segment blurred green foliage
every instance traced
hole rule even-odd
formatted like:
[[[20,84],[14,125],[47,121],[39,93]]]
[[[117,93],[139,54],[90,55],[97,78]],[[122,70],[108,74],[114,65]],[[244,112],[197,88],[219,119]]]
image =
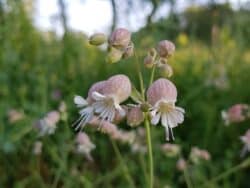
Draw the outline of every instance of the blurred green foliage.
[[[32,25],[32,19],[26,9],[25,4],[21,1],[9,0],[4,8],[0,3],[0,132],[0,187],[128,187],[118,159],[114,155],[109,139],[98,132],[90,133],[91,138],[98,148],[93,151],[94,163],[90,163],[83,157],[74,153],[74,134],[69,125],[76,119],[77,113],[72,100],[75,94],[86,96],[87,91],[91,84],[97,81],[105,79],[114,74],[121,73],[127,74],[137,87],[139,83],[135,70],[135,59],[126,60],[114,65],[105,64],[105,53],[100,49],[90,46],[85,35],[81,33],[68,32],[61,38],[51,31],[44,32],[40,31]],[[175,82],[179,93],[179,100],[178,105],[186,109],[186,116],[184,124],[175,129],[176,143],[181,145],[185,157],[187,157],[192,146],[198,146],[208,150],[212,156],[212,160],[192,169],[191,177],[193,182],[198,185],[242,161],[239,156],[242,146],[239,138],[249,127],[249,122],[225,127],[220,116],[221,110],[226,108],[236,103],[250,103],[250,49],[250,39],[249,10],[234,11],[227,5],[222,5],[215,8],[199,7],[187,9],[183,14],[161,20],[149,28],[142,29],[133,36],[139,56],[144,57],[148,49],[155,45],[159,40],[168,39],[175,41],[177,48],[176,54],[170,62],[174,69],[174,76],[170,79]],[[174,187],[185,187],[182,174],[175,169],[176,160],[166,158],[161,152],[159,146],[165,142],[163,127],[152,127],[154,152],[156,187],[163,187],[168,184]],[[35,156],[32,152],[33,145],[37,138],[37,134],[32,127],[34,121],[42,117],[46,112],[58,108],[60,100],[54,100],[52,96],[54,90],[59,90],[62,94],[61,100],[65,101],[67,105],[68,121],[59,123],[56,134],[42,139],[44,146],[42,156]],[[140,164],[140,157],[146,158],[130,152],[129,146],[119,145],[124,158],[135,182],[138,187],[145,187],[145,181]],[[212,187],[249,187],[249,168],[224,179]],[[9,123],[7,114],[10,109],[17,109],[24,112],[25,118],[15,123]],[[148,83],[150,71],[143,69],[144,79]],[[185,27],[181,27],[181,19],[183,15],[187,21]],[[157,77],[165,75],[157,71]],[[123,128],[130,129],[124,125]]]

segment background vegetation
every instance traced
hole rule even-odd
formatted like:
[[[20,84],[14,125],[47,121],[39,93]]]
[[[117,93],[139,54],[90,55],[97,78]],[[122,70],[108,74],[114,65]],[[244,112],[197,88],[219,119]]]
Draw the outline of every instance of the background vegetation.
[[[73,152],[75,135],[70,126],[78,114],[72,100],[75,94],[85,95],[91,84],[117,73],[127,74],[133,82],[138,84],[138,78],[134,73],[134,59],[126,60],[114,65],[106,64],[103,50],[88,45],[87,37],[82,33],[77,33],[67,29],[62,37],[51,31],[43,32],[34,27],[32,21],[32,16],[27,9],[25,1],[17,0],[0,1],[0,128],[0,187],[124,187],[128,187],[126,180],[107,136],[97,132],[87,131],[98,149],[92,151],[94,162],[89,162],[82,156]],[[194,184],[198,187],[204,182],[214,177],[241,162],[240,153],[243,146],[239,138],[249,127],[249,121],[225,127],[221,119],[221,111],[236,103],[250,103],[250,23],[250,10],[247,4],[234,11],[229,4],[218,4],[214,2],[201,6],[193,6],[180,13],[174,11],[163,19],[153,22],[148,18],[148,24],[133,35],[133,40],[140,55],[144,57],[148,49],[163,39],[169,39],[175,42],[177,51],[170,62],[174,69],[174,76],[170,79],[175,82],[179,93],[179,100],[178,104],[186,109],[185,123],[175,129],[176,143],[181,145],[184,157],[188,156],[192,146],[197,146],[208,150],[211,154],[211,160],[191,169],[190,175]],[[156,187],[163,187],[167,185],[174,187],[182,187],[186,186],[181,172],[176,170],[176,159],[168,158],[162,153],[159,146],[165,142],[163,129],[153,126],[153,145],[154,151]],[[33,123],[47,112],[58,108],[61,100],[67,104],[67,121],[60,121],[55,134],[42,138],[43,146],[42,154],[37,156],[32,153],[34,143],[37,139],[37,133],[33,128]],[[146,160],[146,156],[132,153],[128,145],[118,144],[121,152],[137,187],[145,187],[145,179],[142,172],[141,159]],[[249,168],[226,177],[210,187],[249,187]],[[17,109],[25,114],[23,119],[14,123],[10,123],[7,112],[12,109]],[[61,92],[60,98],[55,99],[52,94],[57,91]],[[144,69],[144,79],[148,79],[149,71]],[[164,76],[161,72],[157,72],[157,76]],[[124,124],[122,128],[131,129]]]

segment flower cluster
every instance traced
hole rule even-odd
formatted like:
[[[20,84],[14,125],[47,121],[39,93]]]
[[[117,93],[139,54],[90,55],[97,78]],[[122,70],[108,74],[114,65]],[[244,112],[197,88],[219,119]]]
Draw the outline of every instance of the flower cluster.
[[[173,75],[173,71],[171,66],[168,63],[169,58],[174,54],[175,50],[175,46],[172,42],[167,40],[164,40],[159,42],[156,48],[157,49],[153,48],[149,50],[147,55],[144,59],[144,64],[146,68],[151,68],[155,66],[159,67],[165,76],[170,77]]]
[[[117,63],[119,60],[133,56],[134,50],[134,45],[131,40],[131,34],[127,29],[121,28],[119,28],[112,32],[108,39],[104,34],[100,33],[97,33],[89,37],[89,44],[98,46],[103,44],[107,42],[108,44],[108,54],[106,58],[106,61],[109,63]]]
[[[74,102],[79,111],[79,117],[72,125],[75,131],[79,131],[77,138],[77,151],[85,154],[88,159],[91,159],[90,152],[95,147],[85,133],[81,132],[86,125],[108,135],[112,139],[124,143],[130,144],[132,152],[145,154],[147,150],[146,144],[149,146],[150,134],[150,129],[149,124],[156,125],[160,124],[165,128],[166,138],[167,141],[174,140],[173,129],[183,122],[185,110],[176,105],[177,99],[177,89],[174,83],[168,79],[162,78],[154,79],[155,66],[164,71],[169,78],[173,73],[172,67],[168,63],[168,61],[175,51],[175,45],[171,42],[167,40],[163,40],[158,43],[156,47],[149,50],[147,55],[144,60],[144,66],[152,69],[148,88],[144,88],[144,81],[140,71],[141,65],[138,63],[138,71],[140,80],[141,92],[136,89],[126,75],[120,74],[114,75],[107,79],[99,81],[93,84],[89,89],[86,98],[77,94],[74,98]],[[101,33],[97,33],[89,37],[89,44],[97,46],[107,43],[107,52],[106,61],[109,63],[115,63],[122,59],[133,56],[134,52],[134,45],[131,39],[131,33],[127,30],[123,28],[118,28],[111,33],[108,37]],[[161,147],[167,156],[176,156],[180,155],[180,146],[172,144],[167,144]],[[138,128],[134,131],[126,131],[116,126],[123,120],[132,128]],[[134,103],[125,103],[130,97]],[[144,122],[147,129],[139,127]],[[148,154],[153,155],[148,146],[149,151]]]

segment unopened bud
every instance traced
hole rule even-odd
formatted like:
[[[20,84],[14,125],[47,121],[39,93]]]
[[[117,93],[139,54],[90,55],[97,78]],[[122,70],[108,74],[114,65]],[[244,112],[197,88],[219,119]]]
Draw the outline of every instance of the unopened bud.
[[[107,37],[102,33],[95,33],[97,34],[93,34],[89,39],[89,43],[92,45],[97,45],[95,46],[101,45],[107,41]]]
[[[106,60],[107,62],[113,64],[111,63],[115,63],[117,62],[121,59],[123,54],[120,50],[113,48],[111,48],[106,58]]]
[[[129,31],[127,29],[121,28],[119,28],[115,30],[111,35],[109,39],[109,44],[114,47],[119,48],[119,49],[122,48],[124,49],[125,48],[129,45],[131,39],[131,35]]]
[[[130,126],[134,127],[139,125],[139,124],[143,122],[144,118],[143,113],[140,108],[139,106],[135,106],[137,107],[133,107],[128,111],[127,118],[127,122]]]
[[[164,58],[168,58],[168,57],[172,56],[175,50],[175,46],[172,42],[167,40],[164,40],[159,42],[157,47],[157,51],[160,57]]]
[[[144,66],[147,68],[152,68],[154,64],[154,60],[153,56],[149,55],[147,55],[144,59]]]
[[[167,77],[171,77],[173,75],[173,71],[172,67],[168,64],[163,64],[159,66],[160,69],[163,75],[165,75]]]

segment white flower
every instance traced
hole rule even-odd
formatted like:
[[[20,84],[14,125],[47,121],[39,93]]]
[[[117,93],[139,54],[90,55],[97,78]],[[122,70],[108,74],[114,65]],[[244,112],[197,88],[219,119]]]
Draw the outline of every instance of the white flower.
[[[118,112],[122,117],[126,114],[125,110],[120,106],[120,103],[124,101],[130,96],[131,90],[131,85],[130,81],[128,77],[124,75],[116,75],[109,78],[106,82],[106,83],[104,88],[103,86],[102,93],[98,92],[93,92],[92,96],[95,101],[92,106],[93,106],[95,114],[102,120],[108,121],[109,122],[113,122],[116,112]]]
[[[174,139],[172,128],[176,127],[177,126],[184,121],[184,116],[185,110],[182,108],[175,106],[175,104],[177,96],[177,91],[175,85],[170,81],[166,79],[159,79],[153,83],[149,88],[147,92],[147,98],[148,102],[153,106],[150,108],[151,122],[153,125],[157,125],[161,120],[161,125],[165,127],[166,135],[166,140],[169,141],[171,136],[172,139]]]
[[[75,129],[76,130],[80,130],[78,129],[82,128],[93,118],[94,114],[94,109],[92,105],[95,101],[92,97],[92,93],[97,91],[101,92],[101,91],[105,84],[105,81],[100,81],[91,86],[91,87],[88,92],[88,96],[86,100],[83,97],[79,96],[75,96],[74,98],[74,102],[78,108],[80,108],[79,112],[80,116],[72,125]]]
[[[47,113],[45,117],[36,122],[35,127],[39,131],[39,135],[42,136],[53,134],[55,131],[57,126],[56,125],[57,123],[60,119],[60,115],[58,111],[52,111],[48,113]]]

